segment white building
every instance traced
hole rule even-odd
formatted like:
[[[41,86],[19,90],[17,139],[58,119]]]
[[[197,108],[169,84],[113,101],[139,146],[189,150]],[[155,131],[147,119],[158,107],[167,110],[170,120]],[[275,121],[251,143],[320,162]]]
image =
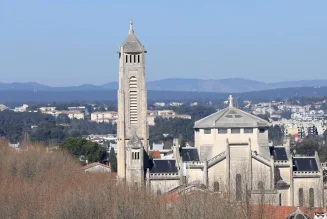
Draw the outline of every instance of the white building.
[[[23,104],[23,105],[19,107],[15,107],[14,110],[16,112],[26,112],[26,111],[28,107],[28,105],[27,104]]]

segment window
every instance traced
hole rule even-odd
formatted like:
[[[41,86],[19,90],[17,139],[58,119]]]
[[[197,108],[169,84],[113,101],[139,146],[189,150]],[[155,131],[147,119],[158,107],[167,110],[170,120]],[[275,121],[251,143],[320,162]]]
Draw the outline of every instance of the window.
[[[128,55],[125,55],[125,62],[128,63]]]
[[[259,181],[258,184],[258,190],[263,190],[264,188],[264,182],[263,181]]]
[[[279,206],[282,206],[282,194],[280,192],[279,197]]]
[[[227,128],[218,128],[218,134],[227,134],[228,130]]]
[[[220,191],[219,190],[219,182],[215,181],[213,185],[215,193],[216,192]]]
[[[262,133],[264,133],[266,129],[264,128],[259,128],[259,132]]]
[[[238,174],[236,176],[236,200],[240,201],[242,198],[242,193],[241,195],[242,190],[242,186],[241,188],[242,182],[241,176],[242,175]]]
[[[140,55],[137,56],[138,61],[136,62],[140,63]]]
[[[249,133],[253,133],[253,128],[244,128],[244,133],[248,134]]]
[[[314,190],[315,189],[311,188],[309,190],[309,207],[312,208],[314,207]]]
[[[138,106],[137,101],[138,101],[137,94],[137,81],[136,77],[131,77],[129,83],[129,102],[130,100],[129,104],[130,122],[131,125],[137,125],[137,110]]]
[[[301,187],[298,192],[299,202],[299,206],[302,207],[304,203],[304,197],[303,190]]]
[[[211,134],[211,129],[204,129],[204,134]]]
[[[231,131],[232,134],[239,134],[240,132],[240,128],[232,128]]]

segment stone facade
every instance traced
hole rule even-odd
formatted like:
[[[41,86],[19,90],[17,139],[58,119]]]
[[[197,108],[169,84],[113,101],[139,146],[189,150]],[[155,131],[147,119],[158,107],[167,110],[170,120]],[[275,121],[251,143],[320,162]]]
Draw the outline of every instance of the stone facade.
[[[268,140],[268,129],[270,124],[266,121],[233,106],[233,98],[229,97],[229,106],[222,110],[197,121],[194,126],[195,138],[194,147],[180,147],[178,140],[174,138],[172,154],[163,159],[148,160],[148,151],[147,101],[145,84],[144,59],[145,50],[134,34],[133,28],[131,23],[129,34],[119,51],[120,62],[119,75],[117,136],[118,140],[118,177],[130,183],[141,185],[146,184],[147,188],[159,194],[185,188],[186,185],[194,185],[212,191],[231,194],[238,200],[243,200],[250,195],[253,202],[262,201],[263,194],[267,203],[277,205],[320,207],[324,206],[323,172],[317,155],[313,157],[295,157],[290,154],[289,141],[281,146],[270,146]]]
[[[118,161],[118,177],[122,179],[131,180],[141,178],[136,176],[140,172],[135,170],[135,165],[133,169],[128,166],[133,164],[129,160],[132,156],[133,150],[128,149],[127,145],[134,134],[142,142],[141,147],[142,150],[148,151],[148,137],[147,114],[147,93],[145,85],[145,51],[144,47],[137,38],[134,33],[132,21],[131,23],[129,33],[126,40],[124,42],[120,47],[119,54],[119,78],[118,101],[118,116],[117,129],[118,151],[117,155]],[[132,173],[126,173],[126,169],[129,169]],[[131,176],[128,179],[126,177],[127,175]],[[132,176],[135,171],[135,177]]]

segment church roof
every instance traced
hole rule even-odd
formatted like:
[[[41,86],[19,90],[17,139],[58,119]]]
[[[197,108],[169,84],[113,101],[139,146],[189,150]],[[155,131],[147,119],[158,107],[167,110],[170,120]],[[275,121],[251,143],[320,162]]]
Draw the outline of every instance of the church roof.
[[[180,155],[182,159],[184,162],[191,161],[199,161],[199,157],[198,153],[197,148],[181,148],[180,151]]]
[[[212,114],[206,117],[195,122],[194,128],[223,128],[244,127],[269,127],[269,123],[267,121],[239,109],[231,105],[230,106],[222,110]]]
[[[140,52],[144,52],[144,47],[138,39],[134,33],[132,20],[130,23],[130,28],[129,33],[126,39],[121,46],[123,47],[123,51],[129,53]]]
[[[178,171],[176,165],[176,161],[174,160],[159,159],[155,159],[151,162],[153,162],[153,165],[150,171],[150,173],[178,173]]]
[[[315,158],[316,157],[293,157],[293,170],[296,171],[317,171],[319,170],[317,162]]]
[[[274,147],[272,151],[272,155],[273,155],[275,161],[287,161],[288,159],[285,147]]]

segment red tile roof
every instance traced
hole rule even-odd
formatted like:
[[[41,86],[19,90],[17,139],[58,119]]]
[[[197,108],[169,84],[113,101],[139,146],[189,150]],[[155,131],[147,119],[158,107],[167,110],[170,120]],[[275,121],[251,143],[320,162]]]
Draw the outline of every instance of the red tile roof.
[[[149,156],[150,156],[155,159],[160,159],[161,157],[160,151],[158,150],[152,150],[150,151],[149,152]]]

